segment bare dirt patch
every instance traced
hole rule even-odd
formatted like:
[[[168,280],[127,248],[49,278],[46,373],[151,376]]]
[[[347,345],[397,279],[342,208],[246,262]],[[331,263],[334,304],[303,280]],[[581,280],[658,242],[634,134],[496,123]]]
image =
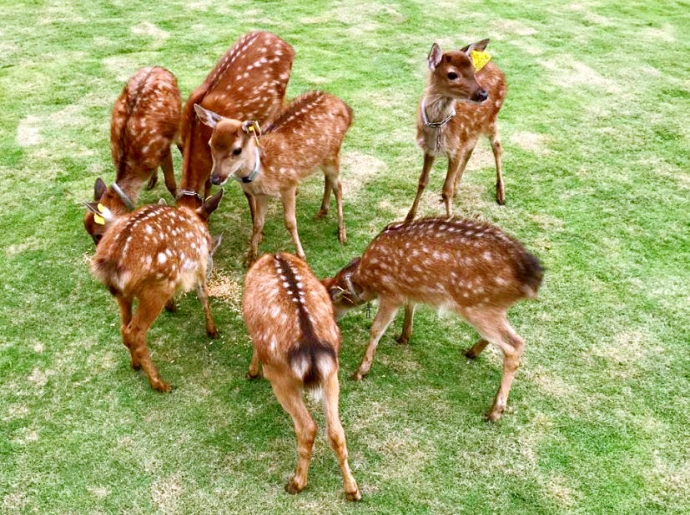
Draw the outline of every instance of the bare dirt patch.
[[[602,89],[608,93],[613,94],[619,94],[623,92],[623,88],[611,79],[604,77],[595,70],[584,63],[577,60],[570,56],[565,55],[562,59],[556,60],[545,60],[541,61],[542,66],[551,73],[553,83],[565,88],[587,87]]]
[[[540,155],[544,155],[549,153],[549,150],[545,147],[548,140],[546,136],[544,135],[527,131],[521,131],[511,134],[509,142],[522,149]]]
[[[131,28],[132,33],[138,35],[143,35],[152,37],[157,44],[161,44],[170,37],[169,33],[159,28],[155,25],[149,22],[143,22]]]
[[[42,140],[40,133],[40,118],[34,115],[30,115],[20,121],[17,130],[16,141],[19,146],[24,147],[34,146],[40,144]]]
[[[172,513],[176,511],[177,506],[177,502],[183,491],[182,480],[180,472],[166,478],[162,478],[154,482],[151,488],[151,492],[153,503],[164,513]]]
[[[235,277],[235,274],[227,274],[220,271],[215,267],[208,282],[209,296],[220,299],[227,303],[228,307],[235,312],[241,314],[242,310],[242,297],[243,289],[241,277]]]
[[[384,161],[372,155],[354,151],[343,154],[341,162],[343,188],[344,192],[343,194],[346,199],[353,199],[357,198],[360,191],[374,176],[386,171],[388,167]]]

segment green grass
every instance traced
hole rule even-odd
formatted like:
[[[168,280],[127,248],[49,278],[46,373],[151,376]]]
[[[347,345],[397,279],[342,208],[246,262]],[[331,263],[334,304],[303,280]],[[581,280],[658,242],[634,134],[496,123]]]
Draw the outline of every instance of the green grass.
[[[0,513],[137,513],[304,512],[423,513],[686,512],[690,509],[689,402],[690,198],[688,102],[690,91],[688,2],[592,1],[570,2],[306,2],[140,2],[0,0],[0,278]],[[460,353],[477,337],[461,320],[420,308],[411,347],[394,345],[399,320],[382,341],[370,377],[358,384],[345,379],[361,359],[371,321],[363,309],[342,320],[341,403],[353,471],[365,495],[359,506],[345,503],[337,465],[323,435],[323,416],[314,409],[320,428],[307,490],[296,497],[282,492],[297,459],[293,429],[266,382],[243,379],[252,349],[235,300],[211,302],[222,337],[210,342],[204,333],[202,308],[192,294],[182,299],[177,314],[163,314],[149,333],[149,345],[162,376],[178,387],[171,395],[158,394],[133,370],[120,340],[117,308],[107,291],[90,277],[86,260],[94,248],[82,227],[82,201],[89,200],[96,176],[113,179],[108,143],[109,111],[125,80],[140,66],[164,65],[176,74],[185,98],[238,36],[251,29],[272,29],[298,50],[288,96],[319,87],[341,96],[354,108],[355,122],[346,139],[343,155],[348,246],[338,246],[335,215],[314,223],[323,180],[316,176],[299,189],[298,226],[309,262],[319,277],[332,274],[361,251],[384,225],[403,216],[412,202],[422,158],[413,140],[416,103],[423,86],[426,54],[433,40],[448,48],[490,36],[493,55],[506,74],[510,89],[501,116],[507,197],[504,208],[493,202],[493,166],[484,142],[471,161],[455,204],[458,214],[491,220],[522,240],[548,268],[539,301],[516,305],[510,318],[528,343],[504,419],[492,426],[482,421],[498,385],[501,367],[496,350],[471,363]],[[230,285],[240,285],[250,228],[245,199],[232,183],[210,229],[226,236],[215,263]],[[269,217],[262,251],[293,250],[276,204]],[[422,214],[440,214],[439,195],[446,163],[438,163],[423,199]],[[168,195],[161,184],[142,201]]]

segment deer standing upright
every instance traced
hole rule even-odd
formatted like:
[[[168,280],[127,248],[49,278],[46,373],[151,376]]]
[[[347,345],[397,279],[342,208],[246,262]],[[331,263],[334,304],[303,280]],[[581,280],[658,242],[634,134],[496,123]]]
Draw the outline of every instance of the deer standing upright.
[[[304,390],[321,390],[329,440],[339,462],[343,477],[345,494],[349,500],[359,500],[361,495],[348,464],[348,451],[339,413],[338,355],[341,343],[341,335],[334,318],[333,309],[326,291],[304,261],[290,254],[265,254],[251,267],[246,276],[243,303],[243,316],[253,342],[254,350],[249,371],[249,378],[258,377],[260,364],[279,402],[293,420],[298,443],[298,466],[295,474],[286,486],[288,493],[298,493],[306,487],[312,450],[317,431],[317,427],[306,408],[302,397]]]
[[[437,156],[446,155],[449,161],[442,194],[447,216],[452,216],[452,202],[468,161],[480,136],[485,135],[490,140],[495,160],[497,177],[496,188],[496,199],[499,204],[505,204],[505,193],[502,172],[502,153],[497,122],[498,113],[503,104],[506,92],[505,78],[501,70],[492,62],[485,62],[489,57],[484,51],[490,40],[486,39],[456,51],[442,52],[437,44],[433,45],[427,60],[430,72],[427,86],[420,102],[417,119],[417,141],[424,153],[424,162],[415,199],[406,219],[410,221],[414,219],[421,196],[428,182],[429,173]]]
[[[112,157],[116,172],[115,184],[109,189],[100,178],[96,180],[94,191],[94,205],[99,203],[114,213],[121,213],[132,209],[144,184],[148,181],[148,188],[152,189],[157,181],[157,167],[162,168],[167,189],[175,198],[177,193],[170,145],[177,139],[180,120],[181,98],[176,79],[172,73],[162,67],[147,67],[139,70],[130,78],[114,105],[111,118],[110,144]],[[88,211],[84,219],[85,228],[97,245],[104,232],[103,225],[95,222],[93,213]]]
[[[153,389],[163,392],[171,391],[171,386],[162,380],[149,355],[146,343],[146,333],[167,302],[177,292],[190,290],[198,285],[198,294],[204,308],[207,334],[216,338],[217,331],[208,302],[208,292],[206,284],[207,268],[212,249],[212,241],[207,228],[208,217],[217,207],[223,194],[222,189],[197,209],[159,205],[147,205],[133,212],[120,216],[115,215],[106,208],[94,210],[94,215],[104,220],[106,229],[103,237],[91,261],[91,269],[94,276],[105,284],[118,303],[122,320],[121,330],[124,344],[130,351],[132,369],[143,368]],[[132,315],[132,304],[135,299],[139,302],[136,312]]]
[[[378,298],[379,307],[371,328],[370,339],[365,355],[353,378],[360,379],[369,372],[379,340],[395,316],[400,306],[406,306],[403,332],[398,341],[405,343],[410,339],[415,305],[421,303],[456,312],[479,332],[482,338],[465,354],[471,358],[477,357],[489,342],[498,346],[504,355],[501,384],[487,419],[495,422],[504,411],[510,388],[524,349],[524,342],[507,321],[507,311],[518,300],[536,297],[544,273],[537,259],[526,251],[523,245],[494,226],[482,222],[449,218],[425,218],[416,221],[391,224],[372,241],[361,258],[355,259],[334,277],[323,281],[334,303],[336,314],[340,316],[353,307]]]
[[[309,175],[317,168],[321,168],[325,175],[325,190],[318,217],[324,216],[329,210],[331,190],[335,193],[338,215],[338,236],[341,243],[346,243],[346,232],[343,219],[342,186],[340,179],[340,149],[345,135],[352,121],[352,111],[341,99],[327,93],[317,91],[306,93],[294,99],[275,121],[270,124],[259,138],[258,126],[252,122],[225,118],[199,106],[196,111],[203,123],[213,128],[210,144],[213,158],[213,169],[210,177],[214,184],[223,184],[231,177],[239,182],[245,193],[255,199],[256,206],[248,263],[256,258],[262,234],[269,197],[281,197],[284,209],[285,225],[295,244],[298,256],[304,259],[305,255],[298,235],[295,212],[296,192],[299,182]]]
[[[182,117],[181,131],[183,152],[182,176],[178,203],[198,207],[201,203],[201,193],[203,188],[204,199],[209,193],[211,185],[209,179],[212,166],[212,159],[208,143],[212,130],[199,123],[194,111],[194,105],[199,104],[226,117],[255,120],[260,124],[264,124],[278,114],[283,105],[295,52],[289,44],[270,32],[253,32],[244,35],[224,54],[202,84],[191,94],[185,105]],[[254,212],[253,198],[248,197],[252,217]]]

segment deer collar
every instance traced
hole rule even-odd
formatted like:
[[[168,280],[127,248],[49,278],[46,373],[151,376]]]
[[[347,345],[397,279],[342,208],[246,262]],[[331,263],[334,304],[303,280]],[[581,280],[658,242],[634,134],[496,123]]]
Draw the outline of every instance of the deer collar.
[[[134,205],[132,201],[129,197],[119,186],[115,181],[111,186],[112,190],[116,193],[126,207],[128,211],[134,211]]]
[[[435,122],[429,122],[426,112],[426,98],[422,96],[421,107],[421,113],[422,119],[424,126],[435,129],[440,128],[446,125],[457,113],[453,107],[451,113],[446,116],[443,120]]]
[[[201,195],[195,191],[191,190],[181,190],[178,194],[177,199],[179,199],[183,197],[184,196],[192,196],[196,198],[202,205],[204,200]]]
[[[365,302],[361,297],[361,292],[357,292],[354,282],[352,280],[352,274],[347,274],[344,279],[345,283],[348,292],[351,296],[353,300],[357,303],[357,305],[361,304]]]
[[[235,175],[233,176],[237,181],[245,184],[252,183],[256,178],[261,169],[261,165],[260,154],[258,146],[255,146],[255,163],[254,168],[251,173],[247,176],[239,178]]]

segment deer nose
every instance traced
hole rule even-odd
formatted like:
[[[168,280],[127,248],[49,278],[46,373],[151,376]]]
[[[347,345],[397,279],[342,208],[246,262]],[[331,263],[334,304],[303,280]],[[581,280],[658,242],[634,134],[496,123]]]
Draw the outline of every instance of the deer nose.
[[[218,175],[213,175],[212,174],[211,179],[212,184],[216,185],[220,185],[222,181]]]
[[[489,95],[487,90],[483,89],[478,89],[473,96],[472,100],[480,103],[486,101]]]

